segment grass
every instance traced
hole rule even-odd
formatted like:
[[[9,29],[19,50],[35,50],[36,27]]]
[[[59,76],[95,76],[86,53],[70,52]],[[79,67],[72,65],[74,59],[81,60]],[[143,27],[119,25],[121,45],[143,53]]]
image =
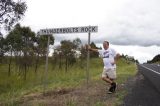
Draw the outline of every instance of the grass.
[[[36,75],[34,72],[32,67],[27,73],[27,79],[28,80],[24,81],[22,76],[18,75],[17,72],[18,72],[14,66],[13,64],[12,69],[12,73],[10,77],[7,76],[7,65],[0,65],[0,104],[3,101],[4,104],[11,105],[13,106],[18,104],[20,98],[26,95],[34,93],[39,93],[43,92],[44,82],[44,71],[45,67],[46,66],[42,65],[38,68],[38,71]],[[48,91],[56,89],[69,88],[73,88],[79,86],[86,81],[86,61],[84,61],[80,66],[80,63],[76,63],[72,68],[71,66],[67,72],[63,69],[59,70],[56,66],[54,70],[51,63],[49,64],[47,80],[47,86],[45,90]],[[120,59],[120,60],[117,64],[117,77],[118,75],[117,81],[120,85],[127,81],[128,78],[134,76],[136,72],[136,68],[134,63],[127,64],[129,63],[124,60],[125,59]],[[99,80],[103,67],[102,60],[98,59],[91,59],[90,63],[90,67],[89,71],[90,75],[90,80]],[[117,92],[116,99],[114,99],[115,105],[121,104],[122,101],[124,96],[126,95],[126,91],[122,91],[118,93]],[[70,99],[72,100],[66,101],[67,106],[73,106],[75,105],[74,100]],[[99,106],[103,106],[103,103],[99,102],[98,102],[94,105]]]
[[[126,60],[122,59],[121,62],[118,63],[117,72],[117,76],[118,76],[117,80],[118,84],[124,85],[125,82],[130,78],[134,77],[136,74],[137,73],[136,64],[131,62],[129,63],[124,61]],[[124,97],[127,95],[127,91],[124,89],[123,89],[117,93],[116,92],[116,96],[115,101],[113,105],[116,106],[118,106],[122,104],[123,102]]]
[[[4,103],[11,103],[11,104],[18,100],[21,96],[31,93],[38,92],[43,92],[44,80],[44,69],[45,69],[44,65],[41,65],[38,70],[37,74],[34,73],[33,68],[30,69],[27,73],[27,81],[23,80],[23,76],[22,75],[18,75],[17,72],[16,67],[12,66],[12,73],[10,77],[8,77],[7,70],[7,65],[1,65],[0,68],[1,69],[0,74],[0,104],[3,100]],[[80,67],[79,63],[70,68],[69,69],[67,72],[63,69],[59,70],[61,69],[55,68],[53,71],[51,63],[50,65],[49,63],[47,79],[47,84],[46,91],[49,90],[54,89],[69,88],[77,86],[79,86],[79,83],[81,83],[85,81],[86,77],[86,61],[84,61],[82,65],[84,66],[82,67]],[[92,70],[92,72],[90,76],[94,76],[98,74],[96,73],[99,73],[95,67],[93,67],[89,70]],[[91,61],[91,65],[92,64],[98,68],[102,67],[97,65],[99,64],[97,60],[97,58],[96,60]]]

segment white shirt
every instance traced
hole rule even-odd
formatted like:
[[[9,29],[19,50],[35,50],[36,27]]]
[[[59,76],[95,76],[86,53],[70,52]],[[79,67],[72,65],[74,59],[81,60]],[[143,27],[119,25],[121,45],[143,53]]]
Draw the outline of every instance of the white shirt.
[[[110,63],[114,62],[114,59],[117,53],[114,49],[110,48],[106,49],[108,50],[98,50],[99,54],[103,59],[104,67],[107,68],[116,68],[116,64],[113,65]]]

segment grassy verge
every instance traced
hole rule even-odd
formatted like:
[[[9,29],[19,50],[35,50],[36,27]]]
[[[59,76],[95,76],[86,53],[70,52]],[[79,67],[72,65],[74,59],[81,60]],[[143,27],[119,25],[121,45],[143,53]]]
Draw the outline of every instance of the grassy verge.
[[[101,100],[96,102],[94,106],[118,106],[122,104],[125,96],[127,95],[128,91],[125,89],[123,89],[124,84],[129,80],[127,79],[134,77],[136,74],[137,73],[136,64],[132,62],[128,62],[124,59],[120,59],[122,60],[118,61],[117,66],[117,79],[116,81],[120,87],[118,91],[113,95],[112,94],[111,98],[107,98],[109,99],[105,101],[101,101]],[[95,79],[93,80],[99,80],[98,76],[97,76],[93,78]]]
[[[84,63],[77,63],[73,66],[68,69],[68,71],[65,71],[65,68],[60,69],[57,67],[53,69],[52,65],[50,62],[48,69],[49,67],[47,76],[44,75],[45,67],[44,65],[41,65],[39,68],[37,73],[35,75],[34,69],[31,68],[27,73],[27,80],[23,80],[23,75],[21,74],[19,75],[17,70],[16,67],[12,66],[12,72],[11,76],[8,77],[7,70],[7,65],[0,66],[1,71],[0,72],[0,103],[3,103],[9,105],[13,105],[17,103],[22,96],[27,95],[33,93],[39,93],[43,92],[44,89],[44,76],[47,77],[47,82],[45,82],[45,83],[47,86],[45,90],[47,91],[55,89],[68,88],[72,88],[80,85],[80,83],[84,82],[86,79],[86,61],[82,62]],[[101,66],[99,63],[99,59],[94,59],[90,61],[93,67],[90,68],[91,72],[92,71],[90,76],[95,76],[101,72],[96,70],[102,67]]]
[[[118,84],[123,85],[124,85],[124,83],[129,79],[127,78],[131,78],[135,76],[137,72],[136,65],[135,63],[129,63],[129,64],[124,61],[126,60],[121,60],[125,62],[120,62],[118,63],[117,74],[118,78],[117,79]],[[121,89],[120,91],[116,93],[116,96],[113,102],[113,106],[118,106],[122,104],[123,102],[124,97],[128,94],[127,93],[126,89]]]
[[[23,76],[18,75],[15,67],[14,66],[11,68],[15,70],[13,71],[12,69],[12,74],[9,78],[7,75],[7,66],[0,66],[0,69],[2,69],[0,76],[0,103],[2,103],[6,105],[13,105],[11,106],[17,105],[21,97],[25,95],[27,95],[35,93],[41,93],[43,92],[44,78],[44,69],[46,68],[42,64],[39,68],[37,73],[35,74],[32,68],[28,71],[27,75],[27,79],[25,82],[22,77]],[[79,63],[78,63],[71,67],[70,67],[68,71],[66,71],[63,69],[58,69],[57,67],[53,69],[53,68],[50,62],[49,66],[47,80],[47,86],[46,91],[54,90],[58,89],[67,88],[73,88],[79,86],[86,81],[86,61],[84,61],[80,66]],[[118,75],[117,81],[120,85],[127,81],[128,78],[134,76],[136,72],[136,68],[134,63],[127,64],[129,63],[124,60],[125,59],[120,59],[120,60],[117,64],[117,77]],[[90,80],[99,80],[103,67],[102,60],[98,59],[91,59],[90,64]],[[126,94],[127,92],[123,90],[117,93],[116,92],[116,97],[112,101],[113,105],[118,105],[122,103],[123,98]],[[97,106],[103,106],[103,102],[98,101],[100,102],[97,102]]]

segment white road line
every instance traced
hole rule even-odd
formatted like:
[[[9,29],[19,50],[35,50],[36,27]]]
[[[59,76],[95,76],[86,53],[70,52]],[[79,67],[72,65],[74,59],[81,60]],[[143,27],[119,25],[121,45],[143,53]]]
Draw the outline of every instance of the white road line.
[[[155,73],[160,75],[160,73],[155,71],[154,70],[142,65],[141,66]]]

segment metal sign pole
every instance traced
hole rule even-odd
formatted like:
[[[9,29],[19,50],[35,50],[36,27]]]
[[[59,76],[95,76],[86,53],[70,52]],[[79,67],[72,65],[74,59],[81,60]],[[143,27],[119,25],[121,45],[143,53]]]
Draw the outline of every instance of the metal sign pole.
[[[45,96],[46,85],[47,87],[48,74],[48,60],[49,48],[50,36],[48,34],[48,41],[47,45],[46,58],[46,63],[45,68],[44,81],[44,89],[43,93]]]
[[[89,65],[90,55],[90,51],[88,49],[87,54],[87,69],[86,73],[87,79],[87,89],[88,87],[90,77],[89,72]],[[91,32],[89,30],[88,37],[88,45],[90,45],[90,36]]]

